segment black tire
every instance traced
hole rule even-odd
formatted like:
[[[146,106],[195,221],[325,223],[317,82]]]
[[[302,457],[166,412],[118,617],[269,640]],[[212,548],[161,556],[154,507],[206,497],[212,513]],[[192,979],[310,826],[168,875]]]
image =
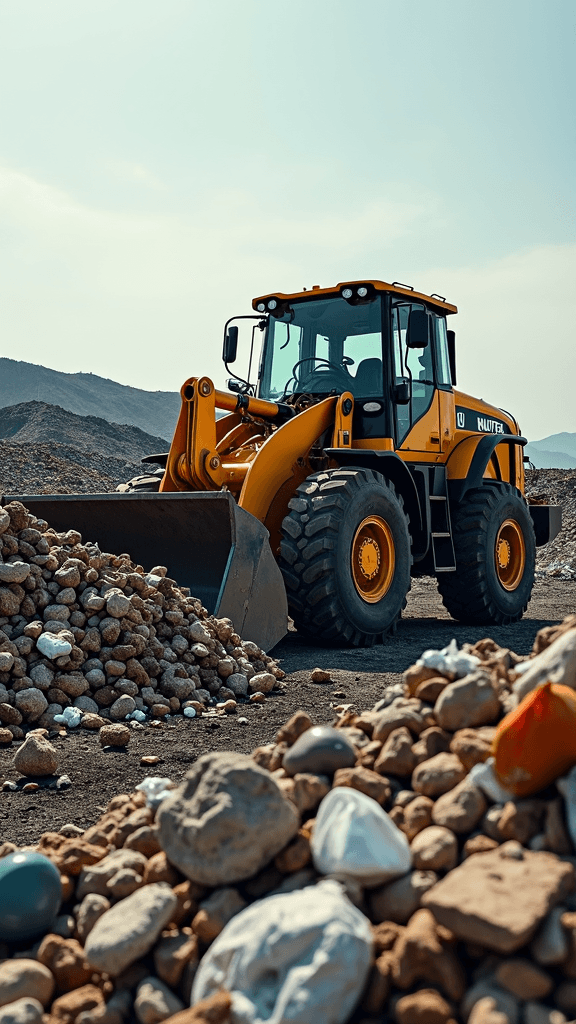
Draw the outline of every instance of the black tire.
[[[331,470],[310,475],[297,490],[296,495],[289,503],[290,512],[283,521],[279,564],[286,584],[289,609],[299,632],[326,642],[352,646],[369,646],[381,642],[386,633],[393,630],[405,604],[410,585],[411,545],[407,518],[402,501],[395,489],[381,474],[360,468]],[[372,520],[386,543],[380,546],[369,536]],[[380,557],[380,551],[389,551],[390,558]],[[376,564],[372,577],[365,574]],[[364,588],[367,597],[362,596],[358,587]],[[385,587],[381,597],[378,588]]]
[[[451,511],[457,572],[438,574],[438,586],[444,605],[453,618],[468,624],[491,624],[506,625],[522,618],[531,597],[534,580],[536,545],[533,523],[525,500],[520,492],[508,483],[485,485],[468,493],[464,502]],[[516,568],[512,558],[515,543],[518,547]],[[522,543],[524,548],[523,560],[520,550]],[[510,568],[506,563],[506,557],[510,558]],[[507,528],[507,523],[516,524]]]
[[[165,471],[162,469],[152,473],[135,477],[127,482],[116,487],[116,491],[124,493],[145,492],[158,492]]]

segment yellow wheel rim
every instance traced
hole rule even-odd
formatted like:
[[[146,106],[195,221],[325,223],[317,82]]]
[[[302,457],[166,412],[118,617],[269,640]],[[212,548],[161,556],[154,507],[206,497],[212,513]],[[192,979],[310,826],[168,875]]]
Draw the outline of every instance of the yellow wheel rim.
[[[392,533],[386,521],[378,516],[369,516],[363,520],[357,529],[352,543],[351,564],[353,578],[356,589],[363,600],[370,604],[379,602],[387,592],[392,582],[395,568],[395,549]]]
[[[509,519],[503,522],[497,534],[495,546],[495,561],[498,578],[500,583],[505,590],[512,591],[517,588],[523,576],[526,562],[526,554],[524,538],[519,524],[515,520]]]

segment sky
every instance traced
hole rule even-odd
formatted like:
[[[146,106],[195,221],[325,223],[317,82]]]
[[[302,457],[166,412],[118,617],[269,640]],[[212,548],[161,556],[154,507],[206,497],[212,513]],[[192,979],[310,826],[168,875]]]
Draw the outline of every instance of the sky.
[[[512,411],[531,440],[576,428],[576,242],[574,204],[576,134],[574,130],[576,5],[570,0],[393,0],[242,0],[20,0],[0,0],[0,354],[70,372],[90,372],[148,390],[177,390],[188,376],[207,373],[221,386],[226,376],[220,359],[223,323],[234,314],[250,313],[253,296],[365,278],[405,282],[424,292],[439,292],[460,308],[449,324],[457,333],[458,387]]]

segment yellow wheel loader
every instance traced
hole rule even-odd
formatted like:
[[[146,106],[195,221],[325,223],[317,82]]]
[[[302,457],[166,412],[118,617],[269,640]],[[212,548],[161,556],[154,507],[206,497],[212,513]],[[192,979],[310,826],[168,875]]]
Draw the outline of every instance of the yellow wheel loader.
[[[559,507],[527,503],[524,494],[523,436],[513,415],[456,390],[455,337],[446,320],[458,310],[441,296],[422,294],[403,284],[368,280],[257,297],[250,317],[233,317],[225,325],[223,359],[229,374],[228,391],[218,391],[208,377],[190,377],[181,388],[182,407],[169,452],[143,459],[163,468],[125,484],[120,494],[24,497],[27,506],[58,529],[76,528],[107,551],[127,551],[147,568],[162,563],[179,585],[189,586],[211,613],[231,617],[240,633],[269,650],[285,634],[288,610],[299,632],[321,641],[358,646],[380,643],[401,616],[412,576],[435,575],[446,608],[455,619],[474,624],[507,624],[522,618],[532,592],[536,546],[554,538],[562,525]],[[257,381],[234,376],[240,319],[253,321],[251,357],[257,351]]]

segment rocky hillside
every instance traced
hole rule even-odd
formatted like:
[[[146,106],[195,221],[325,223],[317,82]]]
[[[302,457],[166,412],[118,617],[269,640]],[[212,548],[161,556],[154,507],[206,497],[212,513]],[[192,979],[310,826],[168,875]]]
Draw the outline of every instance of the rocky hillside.
[[[180,397],[177,392],[147,391],[132,387],[89,373],[68,374],[38,365],[7,358],[0,358],[0,408],[22,403],[47,401],[80,416],[96,416],[113,423],[130,423],[151,434],[168,438],[172,436],[180,407]],[[187,376],[183,370],[182,380]]]
[[[148,434],[134,426],[115,424],[94,416],[78,416],[57,406],[35,402],[0,409],[0,492],[10,494],[112,492],[119,484],[144,471],[140,461],[143,456],[168,451],[169,443],[164,438]]]
[[[549,504],[558,504],[562,506],[563,527],[557,538],[551,543],[537,550],[537,571],[542,574],[572,578],[576,578],[576,470],[540,469],[526,472],[528,497],[544,496]]]

